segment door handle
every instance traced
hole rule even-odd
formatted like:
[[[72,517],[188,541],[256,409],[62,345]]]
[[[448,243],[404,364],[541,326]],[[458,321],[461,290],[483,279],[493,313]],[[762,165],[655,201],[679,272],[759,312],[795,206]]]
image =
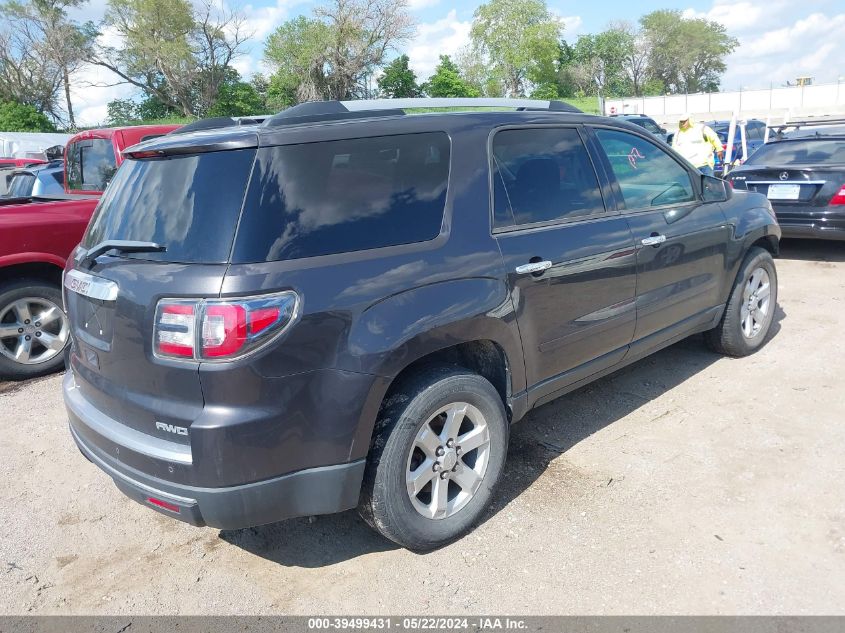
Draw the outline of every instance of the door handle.
[[[642,239],[641,243],[645,246],[656,246],[665,242],[666,240],[666,235],[653,235]]]
[[[544,261],[532,262],[515,267],[515,272],[518,274],[535,274],[540,273],[550,268],[552,265],[552,261]]]

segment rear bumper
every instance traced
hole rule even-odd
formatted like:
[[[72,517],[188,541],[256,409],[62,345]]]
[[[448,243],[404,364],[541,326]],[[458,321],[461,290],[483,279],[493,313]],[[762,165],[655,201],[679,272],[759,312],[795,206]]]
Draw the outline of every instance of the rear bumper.
[[[784,238],[805,238],[839,240],[845,240],[845,210],[840,207],[819,207],[777,204],[773,207]]]
[[[130,498],[170,517],[198,526],[210,526],[222,529],[237,529],[265,524],[299,516],[335,513],[357,506],[366,460],[305,469],[260,481],[224,487],[202,487],[168,481],[137,469],[123,461],[133,450],[103,436],[96,420],[87,423],[83,406],[67,393],[73,386],[73,379],[69,374],[65,379],[65,396],[71,435],[84,456],[112,477],[118,488]]]

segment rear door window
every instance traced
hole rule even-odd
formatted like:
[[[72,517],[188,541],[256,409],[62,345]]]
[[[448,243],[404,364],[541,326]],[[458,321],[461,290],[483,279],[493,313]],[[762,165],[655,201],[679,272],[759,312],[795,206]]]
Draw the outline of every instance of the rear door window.
[[[450,146],[448,135],[442,132],[426,133],[372,137],[263,148],[259,150],[233,254],[233,262],[277,261],[356,251],[431,240],[441,233],[449,172]]]
[[[500,228],[510,225],[524,225],[562,220],[604,212],[604,205],[596,175],[586,149],[576,129],[572,128],[505,129],[496,134],[493,141],[494,176],[501,182],[494,181],[494,226]],[[509,217],[505,209],[511,212]]]
[[[95,138],[78,141],[72,144],[68,150],[67,157],[68,189],[79,191],[104,191],[117,169],[116,158],[111,140]]]
[[[639,136],[618,130],[596,129],[596,135],[606,154],[623,196],[626,209],[640,209],[692,201],[695,199],[695,192],[688,171],[665,151],[653,143]]]
[[[165,246],[167,251],[159,253],[143,253],[126,256],[144,259],[190,263],[223,263],[228,259],[250,172],[256,152],[253,148],[164,158],[126,160],[103,197],[83,241],[83,245],[88,248],[107,240],[126,240],[151,241]]]
[[[778,166],[796,164],[845,164],[845,140],[823,139],[808,139],[806,140],[778,141],[769,143],[760,147],[746,162],[747,165],[774,165]]]

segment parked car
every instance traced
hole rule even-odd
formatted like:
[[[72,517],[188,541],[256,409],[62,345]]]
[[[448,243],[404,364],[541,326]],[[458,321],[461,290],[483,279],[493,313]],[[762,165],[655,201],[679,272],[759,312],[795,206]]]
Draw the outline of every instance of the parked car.
[[[617,114],[611,116],[637,125],[645,129],[652,134],[665,142],[669,142],[669,134],[666,129],[657,124],[652,118],[645,115],[637,114]]]
[[[11,198],[24,198],[55,195],[64,193],[64,161],[60,159],[27,167],[16,169],[10,174],[8,190],[4,197]]]
[[[65,150],[64,194],[50,198],[0,199],[0,379],[23,379],[55,371],[63,366],[63,353],[68,337],[69,328],[63,310],[60,290],[62,270],[67,257],[79,242],[100,196],[119,165],[123,162],[122,150],[146,138],[166,133],[180,126],[170,125],[103,129],[85,131],[71,138]]]
[[[762,147],[742,166],[730,173],[729,179],[735,189],[754,191],[766,195],[772,204],[785,237],[800,237],[839,240],[845,239],[845,130],[836,129],[829,133],[819,132],[812,135],[789,136],[771,141]]]
[[[745,122],[746,153],[749,157],[760,147],[764,144],[766,124],[761,120],[750,119]],[[722,143],[723,149],[727,152],[730,120],[718,120],[704,123],[713,129]],[[736,125],[731,154],[731,163],[743,159],[742,134],[742,125]],[[724,165],[721,159],[717,155],[715,168],[717,171],[723,169]]]
[[[366,520],[384,536],[410,549],[431,549],[465,533],[486,509],[505,460],[510,426],[532,409],[685,337],[703,331],[714,350],[740,357],[759,349],[769,334],[778,298],[774,255],[781,232],[764,195],[732,192],[724,181],[702,175],[642,128],[617,119],[585,115],[556,102],[444,99],[309,103],[289,109],[257,126],[174,134],[132,147],[67,266],[64,287],[73,343],[63,387],[72,436],[85,456],[106,472],[129,498],[189,524],[232,529],[358,507]],[[523,111],[404,114],[399,108],[467,106],[516,106]]]
[[[0,197],[5,196],[8,192],[10,181],[15,170],[29,166],[44,164],[48,161],[39,159],[13,158],[0,158]]]

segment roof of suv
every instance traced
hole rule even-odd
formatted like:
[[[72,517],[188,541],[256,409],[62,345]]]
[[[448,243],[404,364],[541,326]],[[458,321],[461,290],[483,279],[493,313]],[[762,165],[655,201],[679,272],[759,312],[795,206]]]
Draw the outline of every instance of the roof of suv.
[[[586,114],[563,102],[501,99],[397,99],[347,102],[312,102],[290,108],[256,125],[231,125],[202,130],[183,132],[179,131],[138,144],[125,150],[124,154],[133,157],[147,157],[227,150],[330,139],[361,133],[359,124],[366,123],[369,130],[384,134],[465,128],[469,123],[468,118],[474,119],[473,123],[482,127],[500,125],[509,121],[516,123],[559,123],[563,117],[569,123],[597,122],[601,121],[643,132],[640,128],[621,120]],[[445,107],[454,109],[446,112],[427,110]],[[482,110],[482,108],[511,108],[511,110]],[[424,109],[420,112],[405,113],[409,109]],[[475,109],[454,111],[456,107]]]

